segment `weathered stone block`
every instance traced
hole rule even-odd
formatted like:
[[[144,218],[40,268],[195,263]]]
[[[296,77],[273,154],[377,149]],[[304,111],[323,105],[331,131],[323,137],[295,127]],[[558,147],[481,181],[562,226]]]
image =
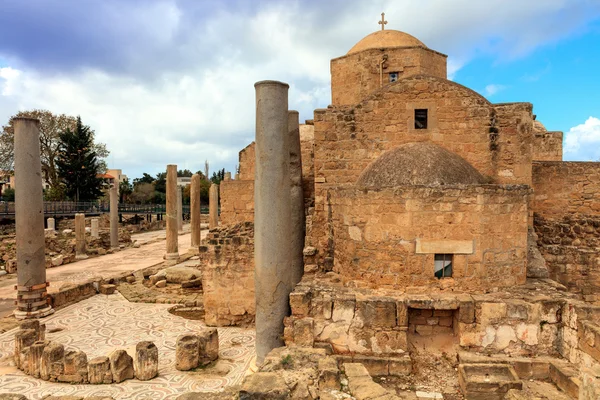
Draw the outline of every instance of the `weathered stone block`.
[[[355,310],[356,301],[354,296],[341,296],[334,299],[334,302],[332,316],[332,320],[335,322],[344,321],[348,322],[352,320],[354,316]]]
[[[102,294],[109,295],[114,294],[114,293],[116,290],[116,286],[111,284],[101,284],[99,288],[99,292]]]
[[[15,335],[15,340],[14,361],[17,368],[22,369],[20,358],[21,356],[21,351],[29,347],[35,343],[38,339],[38,334],[35,329],[25,329],[21,328]],[[38,324],[39,327],[39,321]]]
[[[143,341],[136,344],[135,370],[135,378],[144,381],[152,379],[158,375],[158,350],[155,344],[149,341]]]
[[[111,370],[110,362],[109,358],[105,356],[101,356],[93,359],[89,361],[88,366],[88,377],[89,383],[94,384],[108,384],[113,382]]]
[[[386,328],[390,329],[396,327],[396,305],[395,301],[389,300],[373,300],[369,301],[357,301],[357,317],[361,319],[365,326],[375,328]]]
[[[199,363],[205,365],[218,359],[219,355],[219,341],[218,330],[215,328],[208,328],[203,330],[198,334],[199,344]]]
[[[319,377],[318,384],[319,390],[329,389],[334,390],[340,390],[340,372],[336,360],[332,357],[325,357],[327,358],[320,359],[318,363]]]
[[[310,310],[311,304],[311,292],[308,290],[298,290],[290,293],[290,304],[292,315],[300,317],[308,316]]]
[[[64,374],[58,377],[58,380],[62,382],[79,383],[87,382],[87,354],[81,351],[66,351],[64,358]]]
[[[44,349],[49,343],[48,341],[36,341],[33,345],[29,347],[29,355],[27,363],[30,375],[36,378],[40,378],[41,362],[42,356]]]
[[[314,343],[314,320],[311,318],[304,318],[293,321],[294,343],[299,346],[306,347],[313,347]]]
[[[247,376],[244,381],[241,389],[239,393],[239,400],[283,400],[289,398],[290,391],[283,378],[280,374],[272,372],[260,372]]]
[[[119,383],[127,379],[132,379],[134,375],[133,359],[128,354],[125,350],[117,350],[112,352],[109,358],[110,362],[110,366],[112,377],[114,382]]]
[[[405,327],[408,326],[408,308],[405,302],[403,301],[400,301],[396,302],[396,310],[397,314],[396,316],[397,326],[401,327]]]
[[[60,375],[62,375],[64,371],[64,346],[61,344],[50,342],[45,347],[42,353],[40,368],[40,375],[41,379],[46,380],[56,381]]]
[[[199,341],[198,336],[190,334],[183,334],[178,337],[176,344],[176,369],[183,371],[187,371],[198,367],[200,354],[199,351]]]

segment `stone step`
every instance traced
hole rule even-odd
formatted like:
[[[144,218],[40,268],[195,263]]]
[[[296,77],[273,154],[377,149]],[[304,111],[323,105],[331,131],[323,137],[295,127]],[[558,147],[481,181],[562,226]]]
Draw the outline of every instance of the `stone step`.
[[[356,354],[352,355],[348,354],[337,354],[333,356],[337,361],[340,368],[346,363],[359,363],[363,364],[371,376],[403,376],[410,375],[412,371],[412,360],[408,354],[393,356],[386,356],[364,355]]]
[[[560,361],[558,360],[551,363],[549,369],[551,381],[559,388],[573,399],[576,400],[579,398],[579,392],[580,382],[578,369],[572,364],[565,361]]]

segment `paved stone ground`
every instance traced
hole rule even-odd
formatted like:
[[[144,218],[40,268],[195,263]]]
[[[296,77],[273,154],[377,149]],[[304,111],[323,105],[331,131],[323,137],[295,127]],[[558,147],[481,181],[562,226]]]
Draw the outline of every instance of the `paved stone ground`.
[[[132,240],[137,240],[142,246],[138,248],[128,248],[112,254],[87,259],[53,268],[47,269],[47,280],[51,283],[48,289],[49,293],[57,292],[64,283],[73,283],[86,281],[94,277],[109,278],[121,272],[132,271],[146,268],[156,264],[162,262],[165,251],[165,230],[148,232],[132,235]],[[17,281],[16,274],[0,276],[0,318],[11,313],[14,309],[14,302],[16,295],[14,288]],[[182,255],[189,249],[191,237],[189,233],[189,223],[183,227],[185,234],[179,236],[179,251]],[[203,231],[202,236],[206,235],[207,231]]]
[[[44,319],[48,331],[59,328],[57,332],[47,334],[47,338],[65,345],[65,349],[73,349],[85,351],[90,359],[97,356],[107,355],[115,349],[126,349],[133,357],[136,343],[143,340],[152,340],[159,348],[159,376],[151,381],[128,380],[120,384],[102,385],[79,385],[52,383],[30,377],[17,370],[12,360],[15,329],[0,335],[0,392],[22,393],[30,399],[39,399],[47,395],[111,396],[117,399],[174,399],[182,393],[197,391],[217,391],[227,386],[240,384],[254,357],[255,330],[236,328],[219,328],[220,349],[219,354],[220,358],[216,365],[196,372],[180,372],[174,368],[176,338],[183,333],[196,331],[204,326],[203,322],[184,319],[173,315],[167,311],[172,305],[131,303],[118,294],[108,296],[98,295],[67,307]]]

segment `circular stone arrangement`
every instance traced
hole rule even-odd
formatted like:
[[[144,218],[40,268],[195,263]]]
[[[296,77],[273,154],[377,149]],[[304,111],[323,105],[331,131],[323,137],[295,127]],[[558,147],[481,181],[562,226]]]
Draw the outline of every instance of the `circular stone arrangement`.
[[[14,360],[17,367],[28,375],[48,381],[74,383],[106,384],[119,383],[125,380],[135,378],[142,381],[146,381],[152,379],[158,375],[158,350],[155,344],[149,341],[139,342],[136,346],[136,356],[135,360],[124,350],[115,350],[108,356],[97,357],[89,361],[86,353],[79,351],[65,351],[64,346],[61,344],[45,340],[45,325],[36,320],[23,322],[15,335],[15,345]]]

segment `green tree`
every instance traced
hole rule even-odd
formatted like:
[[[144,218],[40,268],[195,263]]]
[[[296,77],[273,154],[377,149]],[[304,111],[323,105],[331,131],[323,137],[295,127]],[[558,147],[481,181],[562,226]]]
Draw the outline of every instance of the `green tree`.
[[[75,130],[77,126],[77,118],[63,114],[56,115],[47,110],[30,110],[28,111],[21,111],[11,117],[7,125],[3,126],[0,132],[0,169],[5,171],[13,169],[14,161],[14,132],[13,119],[19,117],[27,117],[40,119],[40,148],[43,179],[56,191],[62,183],[58,170],[56,162],[60,155],[60,134],[67,129]],[[106,170],[106,164],[104,160],[109,154],[105,144],[101,143],[95,143],[94,138],[95,134],[93,130],[90,130],[92,139],[92,146],[98,158],[99,171],[103,174]]]
[[[224,168],[218,171],[212,174],[214,175],[211,177],[211,181],[216,184],[220,184],[221,181],[224,180],[225,176],[225,170]]]
[[[65,192],[68,197],[76,201],[93,201],[102,195],[102,181],[97,175],[101,172],[97,154],[93,147],[93,131],[87,126],[83,125],[80,117],[78,117],[75,130],[68,128],[59,135],[59,155],[56,161],[59,176],[65,188]]]
[[[165,194],[166,192],[166,172],[161,172],[156,175],[156,180],[154,181],[155,189],[157,192]]]
[[[192,177],[193,173],[188,169],[183,169],[185,170],[178,170],[177,173],[177,177]]]
[[[144,182],[139,184],[135,185],[132,193],[130,197],[133,202],[137,204],[146,204],[151,202],[155,195],[155,190],[153,184]]]
[[[142,183],[147,183],[151,184],[154,182],[154,178],[149,174],[144,172],[141,178],[134,178],[133,182],[133,186],[135,186]]]
[[[15,199],[15,190],[11,188],[7,188],[2,191],[2,197],[3,201],[9,202],[13,202]]]
[[[133,188],[128,179],[126,179],[119,183],[119,192],[120,202],[122,203],[126,202],[126,201],[132,193],[133,192]]]

